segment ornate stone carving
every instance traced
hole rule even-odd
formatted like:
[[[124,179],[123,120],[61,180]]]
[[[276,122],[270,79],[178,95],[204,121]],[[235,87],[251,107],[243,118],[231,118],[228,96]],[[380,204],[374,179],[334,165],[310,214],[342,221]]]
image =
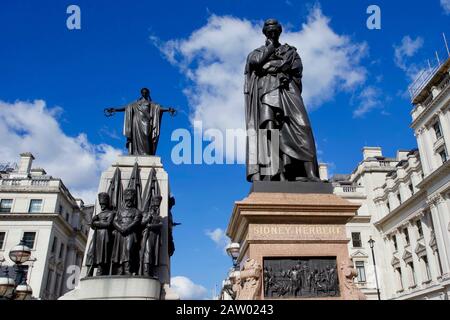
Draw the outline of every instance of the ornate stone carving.
[[[344,276],[344,285],[345,289],[343,293],[343,298],[346,300],[366,300],[366,296],[365,296],[354,283],[354,279],[357,275],[356,271],[351,260],[347,259],[341,263],[340,267],[341,271]]]
[[[430,208],[435,207],[439,204],[444,201],[444,197],[440,194],[436,194],[429,197],[426,202],[430,207]]]
[[[261,280],[262,268],[260,264],[256,260],[252,259],[247,259],[244,264],[243,269],[240,271],[238,279],[236,279],[236,300],[254,300],[259,299],[261,286]]]

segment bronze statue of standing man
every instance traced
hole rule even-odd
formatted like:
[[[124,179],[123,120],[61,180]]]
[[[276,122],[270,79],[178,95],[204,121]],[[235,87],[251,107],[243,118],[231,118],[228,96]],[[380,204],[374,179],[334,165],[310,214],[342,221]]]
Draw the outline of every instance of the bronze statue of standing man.
[[[278,42],[283,28],[276,19],[270,19],[264,22],[263,32],[266,37],[266,44],[248,54],[245,70],[245,87],[247,142],[247,181],[267,180],[272,181],[319,181],[318,168],[315,143],[309,119],[301,96],[302,90],[302,63],[295,47]],[[274,143],[275,139],[279,143]]]
[[[160,132],[161,119],[164,112],[168,112],[173,116],[176,111],[172,108],[164,108],[160,105],[152,101],[150,95],[150,90],[147,88],[141,88],[141,98],[135,102],[129,104],[121,108],[108,108],[104,110],[106,116],[110,116],[117,112],[125,112],[123,133],[127,140],[126,145],[129,155],[155,155],[158,143]]]
[[[154,276],[154,270],[159,264],[159,252],[161,244],[161,232],[163,226],[159,211],[162,197],[158,195],[153,197],[152,197],[150,205],[149,212],[144,212],[141,224],[143,228],[142,235],[140,253],[140,263],[139,274],[150,277]]]
[[[99,204],[101,208],[101,212],[93,217],[91,224],[91,228],[94,230],[87,255],[86,265],[89,267],[88,272],[89,277],[93,276],[94,268],[97,268],[97,276],[105,275],[109,274],[112,243],[112,223],[116,213],[111,208],[109,195],[103,192],[98,195]]]
[[[136,208],[136,191],[133,189],[126,189],[124,192],[124,208],[120,207],[117,212],[113,221],[114,231],[114,243],[112,253],[112,262],[116,267],[118,275],[131,275],[139,261],[139,250],[138,233],[143,214]]]

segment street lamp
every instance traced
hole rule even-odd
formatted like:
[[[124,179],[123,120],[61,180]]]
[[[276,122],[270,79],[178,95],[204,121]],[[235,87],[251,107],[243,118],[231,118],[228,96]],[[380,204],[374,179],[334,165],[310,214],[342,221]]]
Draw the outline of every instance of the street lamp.
[[[31,253],[31,249],[26,245],[26,241],[22,239],[19,244],[12,248],[9,253],[9,258],[15,263],[16,279],[10,278],[7,265],[5,268],[6,270],[4,276],[0,277],[0,298],[6,299],[23,300],[30,299],[32,295],[32,289],[27,283],[27,272],[28,268],[22,264],[30,260]],[[4,262],[5,258],[1,261]]]
[[[237,258],[239,257],[240,251],[240,247],[239,243],[230,243],[227,247],[226,249],[227,253],[232,259],[233,263],[233,267],[236,268],[237,264]]]
[[[373,261],[375,274],[376,285],[378,300],[381,300],[380,296],[380,292],[378,282],[377,271],[375,258],[374,251],[374,245],[375,241],[371,238],[373,237],[371,235],[370,238],[368,242],[371,249]]]

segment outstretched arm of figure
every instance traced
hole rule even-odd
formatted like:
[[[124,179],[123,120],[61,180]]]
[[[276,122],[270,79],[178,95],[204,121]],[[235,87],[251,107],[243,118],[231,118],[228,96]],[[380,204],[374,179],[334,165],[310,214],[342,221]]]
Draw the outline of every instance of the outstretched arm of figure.
[[[105,116],[109,117],[113,115],[115,114],[113,113],[120,112],[124,112],[126,109],[126,107],[123,107],[119,108],[105,108],[104,111]]]
[[[172,108],[173,107],[168,107],[166,108],[161,106],[160,109],[161,113],[168,112],[171,116],[175,116],[177,112],[176,109]]]

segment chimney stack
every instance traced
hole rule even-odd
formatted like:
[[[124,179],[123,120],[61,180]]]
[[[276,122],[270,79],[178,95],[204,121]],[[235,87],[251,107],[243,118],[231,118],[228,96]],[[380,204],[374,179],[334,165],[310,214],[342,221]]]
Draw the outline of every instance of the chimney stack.
[[[365,160],[369,158],[378,157],[382,157],[382,151],[381,147],[363,147],[363,159]]]
[[[29,152],[24,153],[20,154],[20,162],[18,166],[17,174],[24,177],[28,177],[30,173],[32,165],[33,160],[35,159],[33,155]]]

